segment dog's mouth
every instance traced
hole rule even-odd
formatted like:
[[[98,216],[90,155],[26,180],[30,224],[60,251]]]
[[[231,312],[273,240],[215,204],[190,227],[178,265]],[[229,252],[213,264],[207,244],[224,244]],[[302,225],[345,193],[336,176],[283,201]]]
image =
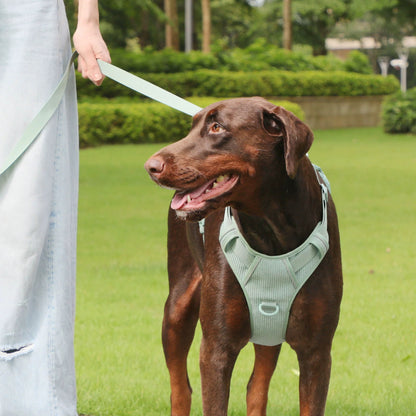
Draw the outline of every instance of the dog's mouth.
[[[171,208],[178,211],[190,211],[201,210],[206,206],[207,202],[223,195],[231,190],[236,184],[238,182],[239,176],[235,175],[221,175],[216,178],[211,180],[199,187],[195,189],[187,191],[177,191],[171,202]]]

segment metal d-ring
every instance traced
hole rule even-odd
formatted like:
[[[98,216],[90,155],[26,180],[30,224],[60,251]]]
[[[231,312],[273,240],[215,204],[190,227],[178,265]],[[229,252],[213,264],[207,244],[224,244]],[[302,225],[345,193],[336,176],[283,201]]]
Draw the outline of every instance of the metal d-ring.
[[[271,316],[276,315],[279,311],[279,306],[274,302],[261,302],[259,306],[259,309],[260,313],[266,316]]]

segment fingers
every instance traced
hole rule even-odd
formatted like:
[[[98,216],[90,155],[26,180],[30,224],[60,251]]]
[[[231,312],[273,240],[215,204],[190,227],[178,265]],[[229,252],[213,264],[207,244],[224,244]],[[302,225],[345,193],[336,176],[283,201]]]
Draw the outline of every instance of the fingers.
[[[88,78],[97,86],[101,85],[105,77],[102,73],[97,62],[97,58],[107,62],[112,62],[106,45],[99,32],[92,33],[84,32],[74,34],[74,45],[79,55],[78,60],[78,69],[84,78]]]
[[[87,53],[79,54],[78,61],[78,70],[82,73],[83,78],[87,78],[91,80],[97,86],[101,85],[104,79],[104,76],[101,71],[97,62],[95,54],[91,51]]]

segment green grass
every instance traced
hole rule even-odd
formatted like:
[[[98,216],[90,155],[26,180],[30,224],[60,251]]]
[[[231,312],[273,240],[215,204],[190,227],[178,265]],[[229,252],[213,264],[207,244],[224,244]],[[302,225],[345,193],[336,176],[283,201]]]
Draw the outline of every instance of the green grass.
[[[327,406],[327,415],[363,416],[416,416],[415,388],[416,384],[415,277],[416,140],[413,136],[383,134],[379,128],[318,131],[310,155],[312,160],[323,168],[330,180],[338,211],[341,232],[345,289],[340,324],[334,341],[332,378]],[[166,260],[166,215],[171,192],[159,188],[147,177],[142,164],[160,145],[105,147],[83,150],[81,154],[76,337],[76,359],[78,383],[79,412],[96,416],[169,415],[169,383],[161,346],[160,331],[164,303],[167,293]],[[298,415],[297,364],[293,351],[285,344],[272,382],[269,403],[269,414]],[[241,354],[234,370],[229,415],[245,416],[245,388],[253,363],[252,348],[249,344]],[[200,334],[199,330],[189,358],[191,380],[194,390],[193,415],[202,415],[198,363],[198,353]]]

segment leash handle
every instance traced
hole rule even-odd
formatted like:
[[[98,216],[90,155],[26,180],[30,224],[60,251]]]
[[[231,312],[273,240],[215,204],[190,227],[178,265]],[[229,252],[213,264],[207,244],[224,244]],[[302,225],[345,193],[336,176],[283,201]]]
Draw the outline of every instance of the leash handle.
[[[35,117],[25,129],[19,141],[15,145],[4,162],[0,170],[0,176],[19,159],[26,150],[35,140],[41,131],[52,116],[54,114],[60,103],[64,94],[73,63],[78,53],[74,52],[69,61],[62,77],[57,86],[47,101]]]

